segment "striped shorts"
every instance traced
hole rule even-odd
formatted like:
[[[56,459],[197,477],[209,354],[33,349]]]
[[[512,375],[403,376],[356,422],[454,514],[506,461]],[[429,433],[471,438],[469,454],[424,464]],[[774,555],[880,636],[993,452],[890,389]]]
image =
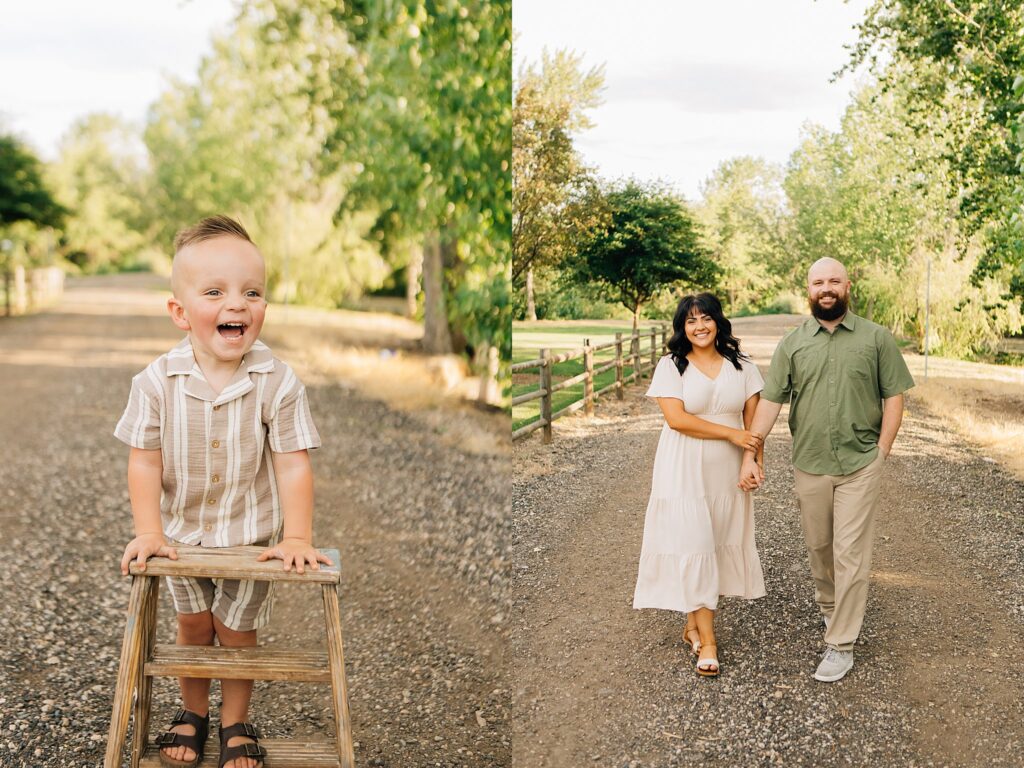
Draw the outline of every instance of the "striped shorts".
[[[177,577],[167,577],[166,580],[173,599],[176,612],[182,614],[193,614],[211,610],[213,615],[228,628],[237,631],[249,631],[261,628],[269,623],[275,582],[265,581]],[[255,544],[259,546],[267,546],[270,542],[262,541]]]

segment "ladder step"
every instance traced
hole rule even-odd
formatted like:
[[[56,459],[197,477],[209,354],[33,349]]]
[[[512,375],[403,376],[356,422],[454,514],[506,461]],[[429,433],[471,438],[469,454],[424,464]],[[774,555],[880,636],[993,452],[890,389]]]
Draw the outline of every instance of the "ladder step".
[[[335,742],[276,739],[261,739],[260,743],[267,751],[267,768],[340,768],[340,763]],[[217,768],[219,754],[219,744],[217,738],[210,738],[208,742],[200,768]],[[162,768],[159,755],[159,749],[153,744],[149,744],[139,764],[140,768]]]
[[[139,570],[137,561],[133,560],[128,567],[132,576],[188,576],[206,578],[247,579],[266,581],[281,581],[332,584],[340,584],[340,554],[337,549],[321,549],[320,551],[331,559],[333,566],[322,565],[315,570],[306,565],[304,574],[300,575],[293,569],[284,572],[281,560],[257,561],[257,557],[266,548],[255,546],[220,548],[209,548],[177,544],[175,548],[179,557],[176,561],[165,557],[148,558],[145,571]]]
[[[307,682],[330,682],[331,678],[326,652],[311,650],[282,650],[263,648],[227,648],[219,646],[185,646],[166,644],[155,645],[152,659],[146,662],[144,674],[148,676],[177,676],[203,678],[277,680]]]

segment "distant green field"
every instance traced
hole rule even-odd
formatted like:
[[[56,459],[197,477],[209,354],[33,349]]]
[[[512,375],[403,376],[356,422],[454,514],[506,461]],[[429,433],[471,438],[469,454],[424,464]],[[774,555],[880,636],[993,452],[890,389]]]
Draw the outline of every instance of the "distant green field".
[[[628,355],[628,339],[632,331],[631,324],[615,320],[603,321],[545,321],[513,323],[513,363],[539,358],[541,348],[547,348],[552,356],[582,347],[587,338],[593,346],[614,341],[616,332],[621,332],[625,338],[624,353]],[[513,431],[539,418],[540,399],[512,407]],[[580,383],[554,393],[551,412],[558,411],[583,397],[584,385]],[[539,387],[539,375],[536,369],[513,376],[512,397],[535,390]],[[554,365],[552,372],[554,383],[584,372],[583,357]],[[596,376],[594,386],[595,391],[614,382],[616,372],[612,369]],[[595,353],[594,367],[615,359],[614,347]],[[642,349],[649,349],[651,323],[640,325]],[[624,377],[633,372],[632,365],[624,365]],[[661,334],[659,329],[656,343],[661,344]],[[649,350],[645,355],[645,364],[649,359]]]

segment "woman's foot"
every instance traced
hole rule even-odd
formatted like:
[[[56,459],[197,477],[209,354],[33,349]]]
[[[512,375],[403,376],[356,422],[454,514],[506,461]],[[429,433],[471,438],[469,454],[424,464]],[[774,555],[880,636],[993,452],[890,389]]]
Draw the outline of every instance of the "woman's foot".
[[[717,676],[719,673],[719,665],[717,657],[717,646],[713,643],[703,643],[700,650],[696,667],[698,674],[702,676]]]
[[[700,651],[701,645],[700,634],[696,623],[692,624],[688,623],[684,630],[683,636],[684,644],[688,645],[691,653],[695,655]]]

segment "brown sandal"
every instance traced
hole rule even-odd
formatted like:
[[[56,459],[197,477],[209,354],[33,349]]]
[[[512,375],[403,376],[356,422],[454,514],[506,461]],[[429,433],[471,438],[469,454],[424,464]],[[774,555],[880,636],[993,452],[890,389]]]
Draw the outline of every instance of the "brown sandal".
[[[171,727],[185,724],[193,726],[195,730],[194,734],[184,734],[168,730],[162,733],[156,738],[155,743],[158,748],[161,765],[167,768],[196,768],[202,761],[209,730],[209,713],[203,718],[196,713],[180,708],[171,722]],[[190,749],[196,754],[192,760],[181,760],[169,757],[164,750],[178,746]]]
[[[260,761],[258,768],[263,768],[267,755],[266,750],[258,744],[259,734],[256,728],[251,723],[241,722],[230,726],[220,728],[219,738],[220,742],[220,751],[219,768],[224,768],[225,764],[239,757],[245,757]],[[238,736],[245,736],[254,740],[229,747],[227,743],[229,739]]]
[[[683,636],[684,645],[688,646],[689,650],[692,655],[698,655],[701,645],[699,634],[699,630],[697,626],[688,626],[684,629]],[[691,638],[692,633],[697,633],[698,636],[695,642]]]

